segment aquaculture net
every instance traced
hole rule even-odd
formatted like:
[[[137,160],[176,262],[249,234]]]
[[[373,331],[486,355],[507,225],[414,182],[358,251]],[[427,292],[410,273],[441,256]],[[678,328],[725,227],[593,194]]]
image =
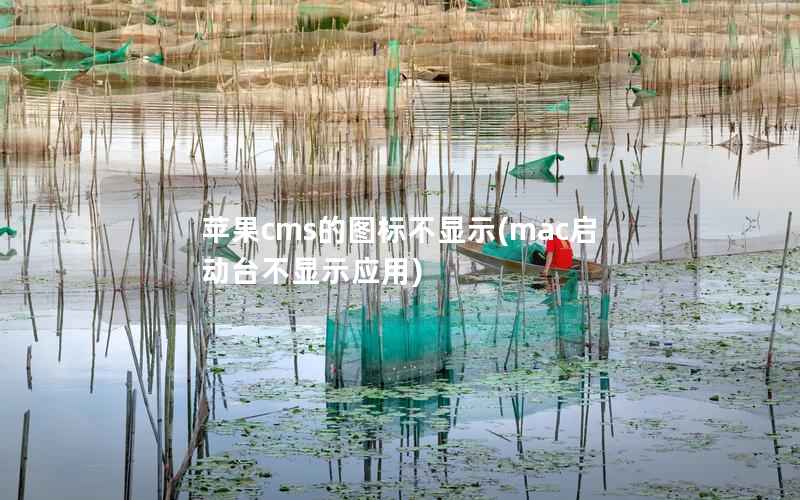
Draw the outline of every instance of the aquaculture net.
[[[58,25],[54,25],[40,33],[24,40],[13,43],[0,45],[0,53],[7,52],[29,54],[37,54],[60,55],[66,57],[85,56],[89,56],[94,54],[94,49],[84,43],[78,38],[62,26]]]
[[[104,64],[124,62],[127,58],[127,52],[132,42],[130,40],[116,50],[100,52],[94,55],[81,60],[80,65],[86,68],[96,64]]]
[[[546,309],[535,309],[530,316],[544,327],[549,323],[553,325],[553,337],[556,342],[556,356],[560,359],[566,359],[584,356],[585,340],[584,303],[580,296],[579,274],[576,270],[565,271],[566,276],[561,275],[562,279],[558,288],[554,286],[551,292],[542,302]]]
[[[389,66],[386,73],[387,89],[387,117],[393,117],[395,112],[395,103],[400,77],[400,55],[399,42],[392,39],[389,43]]]
[[[478,11],[488,9],[493,7],[492,3],[488,0],[467,0],[466,3],[468,11]]]
[[[308,1],[299,3],[297,7],[296,28],[298,32],[311,32],[319,30],[345,30],[352,21],[358,21],[366,19],[378,13],[377,8],[364,2],[352,1]]]
[[[326,381],[339,387],[353,385],[381,385],[421,379],[440,372],[444,369],[445,358],[451,351],[450,303],[445,302],[441,315],[436,299],[438,278],[430,276],[422,279],[416,292],[408,305],[394,304],[384,305],[379,314],[368,315],[367,309],[360,307],[351,309],[343,308],[337,316],[327,318],[326,345]]]
[[[556,160],[560,161],[564,161],[565,157],[561,154],[555,153],[542,158],[521,164],[514,167],[508,174],[518,179],[535,180],[542,180],[550,182],[556,182],[557,180],[555,176],[550,169],[555,164]]]
[[[545,251],[544,247],[538,242],[530,242],[525,250],[525,244],[523,240],[518,238],[512,239],[507,235],[506,240],[507,245],[503,245],[495,241],[487,242],[482,246],[482,252],[486,255],[506,260],[519,261],[526,249],[526,263],[539,263],[543,262]]]
[[[796,68],[800,67],[800,37],[795,34],[785,34],[783,42],[783,51],[782,60],[785,67]]]
[[[4,29],[13,26],[16,18],[16,15],[12,13],[2,13],[0,16],[0,29]],[[0,8],[0,12],[4,9]]]

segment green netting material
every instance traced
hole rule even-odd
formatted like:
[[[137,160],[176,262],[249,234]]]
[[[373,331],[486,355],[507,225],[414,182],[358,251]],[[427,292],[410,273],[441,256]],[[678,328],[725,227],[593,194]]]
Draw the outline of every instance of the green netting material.
[[[14,25],[16,18],[16,14],[0,14],[0,29],[8,28]]]
[[[23,73],[29,70],[41,69],[54,66],[54,63],[42,57],[38,56],[23,57],[17,56],[11,56],[9,57],[0,57],[0,66],[15,66]]]
[[[554,153],[545,157],[515,166],[508,174],[518,179],[543,180],[549,182],[555,182],[558,180],[550,170],[556,160],[560,161],[564,161],[565,157],[558,153]]]
[[[166,24],[162,18],[161,18],[157,15],[153,13],[147,12],[145,15],[147,24],[152,25],[159,25],[166,26]]]
[[[654,97],[658,94],[654,89],[643,89],[639,87],[635,86],[628,86],[628,90],[632,91],[637,97]]]
[[[564,113],[568,113],[571,107],[569,99],[564,99],[556,103],[551,104],[546,107],[548,112]]]
[[[164,56],[161,54],[151,54],[153,55],[145,56],[145,60],[146,60],[151,63],[161,65],[165,64],[164,63]]]
[[[14,10],[15,6],[13,0],[0,0],[0,11]]]
[[[387,89],[386,109],[388,140],[388,164],[391,168],[399,166],[401,156],[399,135],[397,130],[396,117],[396,102],[397,90],[400,79],[400,48],[398,40],[389,40],[388,45]]]
[[[646,100],[651,99],[657,96],[657,92],[652,89],[643,89],[637,86],[633,86],[629,85],[626,89],[626,91],[631,91],[635,96],[633,106],[640,106],[642,102]]]
[[[73,56],[77,55],[88,56],[95,54],[93,48],[85,44],[62,26],[56,25],[36,35],[25,40],[10,44],[6,44],[0,45],[0,52],[11,52],[33,54],[37,53],[58,54]]]
[[[297,30],[303,32],[308,32],[320,30],[341,30],[346,28],[349,23],[350,19],[344,14],[345,10],[340,6],[333,4],[329,5],[323,4],[309,4],[301,3],[298,7]]]
[[[506,246],[494,241],[484,243],[482,249],[482,253],[496,258],[520,262],[524,249],[524,241],[520,239],[513,239],[509,236],[506,236]],[[526,263],[538,263],[544,259],[545,249],[539,242],[531,242],[527,244]]]
[[[238,254],[229,248],[228,245],[232,242],[235,235],[235,228],[231,227],[225,232],[223,237],[219,238],[215,245],[213,239],[206,239],[206,250],[209,254],[213,254],[214,257],[222,258],[232,262],[238,262],[242,259]]]
[[[376,313],[369,319],[364,308],[346,307],[343,299],[338,315],[332,309],[326,323],[326,381],[337,387],[343,386],[405,383],[448,376],[453,354],[457,360],[461,351],[453,350],[453,338],[465,334],[471,345],[494,345],[505,351],[505,345],[535,345],[538,352],[547,355],[554,346],[559,359],[583,355],[585,347],[585,304],[580,292],[579,273],[572,270],[561,273],[560,287],[545,289],[506,283],[500,292],[500,304],[494,313],[495,292],[485,290],[462,295],[462,303],[445,301],[440,313],[437,303],[437,289],[445,288],[442,268],[436,276],[423,278],[417,293],[405,307],[395,294],[388,304],[385,298],[379,319]],[[520,293],[526,294],[524,311],[520,309]],[[352,295],[361,296],[357,286]],[[593,310],[600,310],[596,303]],[[493,307],[487,308],[487,300]]]
[[[606,294],[601,297],[601,303],[600,320],[608,320],[609,316],[610,304],[610,295]]]
[[[573,269],[568,271],[560,271],[560,278],[562,279],[566,278],[559,286],[561,294],[561,305],[566,304],[578,300],[579,284],[579,273]],[[541,302],[544,304],[550,306],[554,305],[555,294],[551,293]]]
[[[629,57],[631,61],[631,67],[632,65],[631,72],[637,72],[641,69],[642,61],[642,56],[640,52],[634,51],[629,51]]]
[[[493,7],[493,4],[488,0],[466,0],[467,11],[478,11],[488,9]]]
[[[396,109],[396,96],[400,78],[400,55],[399,42],[396,40],[390,40],[388,43],[388,53],[387,82],[387,116],[394,116]]]
[[[99,52],[92,56],[86,58],[80,61],[80,66],[87,69],[94,65],[109,64],[123,62],[127,59],[127,51],[132,43],[131,39],[119,48],[113,51]]]
[[[561,359],[573,357],[583,357],[585,341],[584,306],[579,297],[579,274],[575,271],[567,271],[566,278],[559,286],[560,296],[554,288],[549,295],[541,303],[549,307],[543,313],[538,309],[526,314],[526,318],[532,321],[537,321],[544,325],[549,322],[553,322],[554,336],[557,342],[557,350],[556,355]]]
[[[335,316],[328,318],[326,332],[326,381],[338,386],[356,384],[389,384],[429,377],[443,370],[445,358],[451,352],[450,317],[450,304],[446,303],[443,316],[439,316],[438,306],[436,302],[438,279],[423,278],[415,299],[405,308],[398,304],[383,305],[379,318],[375,315],[368,317],[365,308],[344,309],[339,313],[338,324]]]
[[[242,259],[239,255],[228,247],[235,235],[235,227],[230,227],[222,234],[215,244],[213,238],[204,238],[204,250],[207,256],[222,258],[235,263],[241,261]],[[187,248],[185,245],[179,249],[183,252],[187,252]]]
[[[738,47],[738,29],[735,21],[731,20],[728,25],[729,45],[729,49],[734,49]]]
[[[42,80],[50,82],[60,82],[67,81],[72,79],[83,71],[80,63],[73,60],[59,61],[51,61],[39,56],[30,56],[30,57],[19,59],[15,66],[24,76],[31,79]]]
[[[732,67],[731,60],[729,56],[725,56],[720,62],[720,74],[719,78],[720,84],[720,90],[731,91],[730,86],[732,74]]]
[[[783,41],[783,49],[782,60],[784,65],[788,67],[800,67],[800,37],[795,34],[785,34]]]

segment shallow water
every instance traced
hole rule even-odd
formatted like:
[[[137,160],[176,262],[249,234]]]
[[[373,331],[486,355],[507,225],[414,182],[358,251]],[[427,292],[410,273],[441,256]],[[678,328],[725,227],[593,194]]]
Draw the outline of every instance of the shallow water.
[[[696,264],[634,264],[615,269],[608,360],[558,362],[543,324],[529,323],[530,342],[521,348],[518,370],[502,371],[513,320],[514,296],[504,299],[499,345],[490,344],[496,296],[494,281],[462,283],[469,344],[464,351],[459,324],[443,380],[421,382],[409,390],[326,389],[324,346],[327,290],[321,287],[288,292],[280,286],[230,287],[216,291],[216,344],[212,346],[209,391],[212,414],[207,449],[213,457],[228,453],[240,460],[191,470],[184,487],[200,497],[310,498],[363,496],[520,498],[527,493],[538,498],[592,498],[783,497],[799,496],[797,445],[800,409],[796,393],[798,307],[797,254],[792,255],[783,297],[784,309],[777,343],[780,363],[769,397],[762,373],[780,255],[774,254],[703,259]],[[7,162],[2,192],[11,198],[2,219],[21,227],[24,185],[38,208],[31,254],[32,310],[39,336],[36,343],[20,276],[21,238],[7,241],[19,254],[0,264],[2,310],[0,336],[3,347],[0,418],[0,498],[14,496],[23,411],[32,410],[28,474],[28,498],[111,498],[122,490],[126,371],[135,369],[119,304],[107,339],[112,292],[107,275],[99,342],[92,342],[92,311],[94,306],[87,193],[92,171],[92,154],[56,169],[65,200],[63,329],[57,323],[55,203],[48,187],[50,167],[28,160]],[[459,206],[465,211],[479,113],[478,201],[485,197],[486,181],[502,155],[503,163],[549,155],[557,147],[568,159],[558,167],[565,180],[557,185],[531,182],[508,185],[503,207],[527,217],[574,218],[576,188],[589,214],[602,218],[602,177],[586,169],[585,129],[579,127],[595,109],[592,91],[572,85],[526,88],[528,134],[518,152],[512,123],[516,107],[512,88],[474,89],[474,103],[467,86],[454,84],[449,164],[459,177]],[[797,136],[787,131],[785,145],[743,155],[741,193],[733,191],[738,156],[711,143],[709,123],[694,117],[684,131],[684,120],[670,120],[665,149],[664,248],[687,241],[685,222],[692,176],[697,175],[701,238],[758,237],[782,232],[787,209],[797,208]],[[140,156],[149,175],[158,176],[161,114],[173,103],[155,94],[139,102],[114,101],[114,124],[105,116],[98,158],[101,212],[109,232],[116,267],[124,260],[128,231],[138,209]],[[657,251],[657,202],[662,122],[647,122],[641,158],[622,138],[638,131],[638,111],[626,109],[624,91],[602,93],[614,131],[589,139],[588,147],[610,168],[624,162],[634,201],[641,206],[641,240],[631,258],[643,258]],[[217,180],[236,177],[237,126],[234,113],[206,95],[200,106],[208,174]],[[438,135],[448,135],[449,86],[420,84],[412,117],[416,141],[426,140],[429,186],[438,186]],[[175,456],[180,459],[187,443],[187,357],[185,299],[179,291],[176,348]],[[157,454],[141,398],[137,405],[134,498],[154,497]],[[188,159],[193,140],[194,94],[178,94],[178,117],[164,116],[169,147],[175,123],[175,174],[198,174],[199,164]],[[278,131],[285,131],[280,115],[261,112],[253,125],[259,173],[272,173]],[[181,224],[198,215],[199,190],[174,190]],[[134,346],[139,346],[139,293],[131,288],[128,297]],[[573,114],[557,118],[542,110],[565,94],[573,100]],[[371,145],[386,159],[384,124],[370,123]],[[236,189],[215,188],[215,201],[227,195],[230,215],[239,211]],[[32,390],[27,389],[24,352],[33,345]],[[275,217],[272,202],[265,202],[258,216],[263,223]],[[436,214],[440,198],[433,192],[426,197],[430,213]],[[81,116],[88,131],[94,112],[88,105]],[[129,272],[137,276],[138,255],[134,249]],[[83,152],[92,151],[91,138],[84,134]],[[45,106],[43,97],[32,96],[31,106]],[[421,161],[415,152],[410,158],[417,173]],[[273,255],[274,247],[265,245],[258,255]],[[540,291],[530,289],[530,300],[543,298]],[[461,270],[473,270],[462,258]]]
[[[324,390],[322,304],[301,300],[295,334],[286,325],[285,294],[273,287],[226,289],[217,297],[219,342],[210,355],[222,370],[212,375],[209,448],[214,456],[229,449],[235,456],[257,459],[259,468],[270,473],[250,485],[226,467],[212,467],[211,472],[229,480],[224,487],[267,499],[288,488],[294,495],[306,499],[355,493],[411,496],[441,494],[519,498],[526,490],[540,498],[562,498],[581,489],[584,499],[604,495],[626,498],[695,496],[703,492],[729,498],[778,495],[778,463],[788,498],[797,492],[795,444],[799,412],[793,381],[800,347],[796,342],[798,286],[794,273],[783,292],[787,306],[778,340],[780,369],[768,397],[761,370],[777,254],[759,256],[701,260],[694,271],[681,264],[627,266],[619,270],[610,333],[610,361],[552,364],[547,337],[536,339],[543,326],[531,323],[529,346],[521,348],[521,368],[506,375],[498,372],[510,333],[508,321],[514,298],[504,300],[499,348],[489,342],[490,318],[494,297],[491,283],[466,285],[469,346],[464,352],[457,334],[446,380],[416,384],[405,397],[402,390]],[[90,293],[77,292],[66,295],[67,327],[56,337],[54,296],[45,293],[34,296],[39,343],[32,342],[29,316],[9,311],[2,320],[7,372],[1,384],[11,404],[3,406],[2,448],[16,456],[22,408],[33,413],[29,469],[29,492],[34,499],[59,491],[59,498],[103,498],[120,488],[124,405],[124,371],[132,369],[129,347],[119,324],[111,330],[108,358],[104,357],[105,326],[92,369]],[[154,495],[153,436],[148,432],[146,412],[138,404],[135,483],[137,497]],[[185,330],[178,326],[176,395],[185,394]],[[177,451],[185,444],[185,400],[179,396],[175,411]],[[27,345],[33,344],[33,391],[26,390],[24,354]],[[16,461],[10,458],[1,469],[5,484],[14,485]],[[580,446],[581,412],[588,411],[586,448]],[[5,296],[14,309],[24,311],[21,295]],[[772,432],[769,408],[774,410],[778,434]],[[777,460],[773,448],[773,438],[781,440]],[[542,293],[531,291],[530,303]],[[791,270],[799,265],[794,254]]]

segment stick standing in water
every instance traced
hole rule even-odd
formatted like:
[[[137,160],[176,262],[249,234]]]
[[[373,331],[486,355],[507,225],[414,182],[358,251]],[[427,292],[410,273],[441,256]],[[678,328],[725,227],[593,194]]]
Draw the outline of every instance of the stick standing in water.
[[[773,349],[777,320],[780,304],[780,300],[782,289],[785,268],[791,229],[792,217],[792,212],[790,211],[788,215],[784,249],[783,254],[775,306],[769,342],[766,365],[766,379],[768,383],[770,379],[770,373],[773,357]]]

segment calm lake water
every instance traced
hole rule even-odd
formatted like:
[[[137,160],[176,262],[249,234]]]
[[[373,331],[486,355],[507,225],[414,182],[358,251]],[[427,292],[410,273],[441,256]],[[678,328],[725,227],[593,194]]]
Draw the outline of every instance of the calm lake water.
[[[211,418],[205,450],[212,456],[187,475],[185,496],[196,498],[383,498],[600,498],[794,498],[800,495],[800,405],[796,391],[800,310],[799,253],[790,254],[777,345],[779,365],[771,385],[764,385],[762,371],[781,256],[775,252],[750,256],[708,257],[693,263],[631,263],[614,270],[607,354],[599,347],[599,322],[595,317],[592,361],[567,361],[556,356],[545,292],[507,279],[498,300],[498,276],[472,272],[475,265],[461,258],[463,311],[451,317],[452,351],[440,376],[405,388],[325,387],[326,287],[219,287],[215,297],[217,339],[211,346],[208,385]],[[18,253],[0,262],[0,341],[3,345],[0,417],[0,498],[12,498],[16,491],[23,412],[32,410],[26,498],[105,499],[122,495],[127,371],[135,369],[119,301],[110,326],[112,287],[105,277],[98,339],[92,326],[97,300],[92,277],[88,191],[92,174],[91,139],[85,132],[82,157],[55,169],[64,208],[62,247],[65,286],[60,300],[57,285],[56,201],[50,189],[50,167],[31,160],[7,160],[3,170],[4,222],[21,229],[24,185],[37,210],[31,249],[29,306],[21,279],[22,238],[0,240],[0,249]],[[638,134],[640,107],[627,108],[624,90],[600,88],[608,126],[586,139],[586,117],[596,112],[596,94],[575,84],[520,89],[528,135],[517,146],[514,88],[452,85],[450,165],[457,178],[460,210],[466,211],[479,114],[476,197],[481,207],[496,164],[535,159],[558,150],[567,158],[558,167],[563,183],[508,182],[502,204],[514,217],[574,219],[576,189],[588,215],[602,219],[602,171],[587,171],[587,150],[619,178],[623,161],[634,206],[639,207],[639,240],[628,260],[649,260],[658,249],[658,193],[663,121],[646,121],[641,153],[625,145]],[[701,253],[711,254],[746,237],[778,249],[788,210],[797,209],[800,180],[796,131],[786,131],[783,144],[751,152],[748,138],[742,155],[740,190],[734,191],[739,155],[715,144],[725,140],[716,124],[713,142],[706,117],[669,120],[664,151],[664,249],[686,243],[691,180],[696,175],[701,239]],[[119,274],[131,225],[138,212],[140,157],[157,184],[161,111],[173,108],[161,95],[135,101],[119,98],[98,149],[99,207]],[[431,191],[438,191],[439,149],[447,150],[449,86],[420,83],[413,91],[414,107],[404,121],[415,131],[411,171],[421,172],[425,156]],[[237,128],[233,112],[207,97],[200,106],[207,173],[219,182],[236,177]],[[177,292],[174,443],[177,463],[187,446],[194,353],[187,353],[185,292]],[[137,400],[133,499],[156,496],[157,451],[142,399]],[[194,140],[194,94],[177,96],[175,174],[197,174],[199,166],[188,159]],[[258,173],[272,174],[281,116],[263,112],[252,125]],[[531,315],[515,363],[504,372],[521,288]],[[175,208],[185,232],[197,214],[200,190],[175,188]],[[127,292],[133,345],[139,346],[141,299],[137,286]],[[214,200],[227,196],[226,216],[236,216],[241,208],[236,187],[215,187]],[[378,122],[368,125],[377,157],[386,159],[385,128]],[[571,114],[555,116],[544,108],[566,95],[572,102]],[[439,193],[427,193],[428,214],[438,216]],[[272,201],[259,208],[260,223],[275,219]],[[628,228],[621,186],[617,183],[623,238]],[[26,349],[32,345],[32,388],[27,384]],[[138,250],[134,244],[129,273],[138,276]],[[398,307],[399,293],[388,291],[386,308]],[[593,314],[599,312],[599,290],[592,284]],[[94,116],[88,106],[81,114],[87,131]],[[257,256],[274,255],[274,246],[263,245]],[[165,117],[170,148],[174,119]],[[33,94],[30,106],[44,106],[44,97]],[[421,250],[426,259],[438,256],[436,247]],[[183,253],[177,252],[177,270],[186,266]]]

